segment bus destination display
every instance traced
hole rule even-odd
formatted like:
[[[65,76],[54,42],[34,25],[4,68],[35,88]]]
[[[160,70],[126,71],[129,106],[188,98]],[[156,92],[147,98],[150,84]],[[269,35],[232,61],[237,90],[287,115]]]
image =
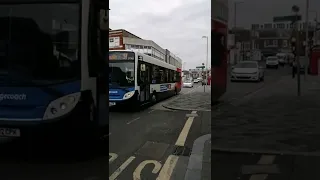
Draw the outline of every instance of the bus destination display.
[[[134,60],[134,53],[130,52],[109,52],[109,60]]]

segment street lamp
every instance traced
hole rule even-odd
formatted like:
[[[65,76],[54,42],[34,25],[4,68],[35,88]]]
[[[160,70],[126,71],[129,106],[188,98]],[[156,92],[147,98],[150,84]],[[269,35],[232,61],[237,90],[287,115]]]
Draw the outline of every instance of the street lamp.
[[[208,68],[207,70],[208,66],[208,36],[202,36],[202,38],[205,38],[207,42],[207,43],[206,47],[207,45],[206,50],[206,68],[205,66],[206,70],[206,80],[208,80],[207,72]]]

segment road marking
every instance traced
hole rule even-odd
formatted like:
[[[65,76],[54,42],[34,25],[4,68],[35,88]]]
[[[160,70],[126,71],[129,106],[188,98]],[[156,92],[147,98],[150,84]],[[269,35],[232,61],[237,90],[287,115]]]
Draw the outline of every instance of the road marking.
[[[177,162],[179,158],[179,156],[171,155],[167,158],[167,159],[160,172],[156,180],[170,180],[173,170],[176,165]]]
[[[128,124],[128,125],[140,119],[140,117],[139,117],[137,118],[136,118],[126,123]]]
[[[109,156],[111,156],[109,159],[109,164],[113,162],[118,156],[117,154],[113,153],[109,153]]]
[[[186,122],[175,144],[177,146],[184,146],[185,142],[191,127],[194,119],[194,117],[189,117]],[[194,114],[198,111],[192,111],[193,115]]]
[[[156,110],[154,109],[148,112],[149,114],[153,112],[154,111]]]
[[[262,155],[260,159],[257,164],[262,165],[268,165],[272,164],[275,158],[275,156],[273,155]],[[252,174],[249,180],[266,180],[268,176],[268,174],[254,174],[253,176]]]
[[[128,165],[136,158],[133,156],[132,156],[126,160],[113,174],[109,177],[109,180],[115,180]]]
[[[160,170],[162,165],[158,161],[152,160],[146,160],[142,162],[138,165],[138,166],[133,173],[133,180],[141,180],[141,173],[144,167],[148,164],[154,164],[154,167],[152,171],[153,174],[157,174]]]

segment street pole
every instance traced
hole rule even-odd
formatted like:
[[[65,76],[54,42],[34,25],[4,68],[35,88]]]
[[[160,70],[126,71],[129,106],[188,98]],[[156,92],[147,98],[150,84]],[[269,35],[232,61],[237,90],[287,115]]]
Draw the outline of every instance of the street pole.
[[[307,76],[308,71],[307,73],[308,67],[307,69],[307,64],[309,64],[309,53],[308,48],[309,50],[308,46],[309,48],[309,0],[306,0],[306,38],[305,43],[306,41],[305,50],[305,55],[307,58],[307,62],[304,62],[304,68],[305,72],[304,76],[304,80],[306,80]]]
[[[296,66],[297,76],[297,95],[300,96],[301,96],[301,92],[300,79],[300,64],[299,59],[300,43],[300,39],[299,37],[300,35],[298,27],[298,15],[296,12],[296,20],[295,24],[296,34],[296,62],[297,68]]]
[[[206,52],[206,69],[205,67],[206,71],[206,86],[208,83],[208,36],[206,36],[207,43]]]

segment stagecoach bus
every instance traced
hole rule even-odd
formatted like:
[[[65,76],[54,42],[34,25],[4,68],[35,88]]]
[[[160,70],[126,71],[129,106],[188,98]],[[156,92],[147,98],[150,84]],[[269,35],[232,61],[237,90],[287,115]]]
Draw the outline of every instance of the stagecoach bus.
[[[89,139],[99,137],[98,132],[103,129],[107,129],[108,122],[107,105],[106,85],[98,82],[107,80],[103,67],[105,62],[103,57],[107,56],[108,33],[108,1],[98,0],[0,0],[0,124],[0,137],[29,137],[30,134],[45,133],[38,137],[48,135],[77,138]]]
[[[164,98],[178,94],[181,89],[181,74],[176,67],[165,62],[145,54],[129,50],[114,50],[109,52],[109,106],[129,106],[133,108],[149,103],[155,103],[159,100]]]

